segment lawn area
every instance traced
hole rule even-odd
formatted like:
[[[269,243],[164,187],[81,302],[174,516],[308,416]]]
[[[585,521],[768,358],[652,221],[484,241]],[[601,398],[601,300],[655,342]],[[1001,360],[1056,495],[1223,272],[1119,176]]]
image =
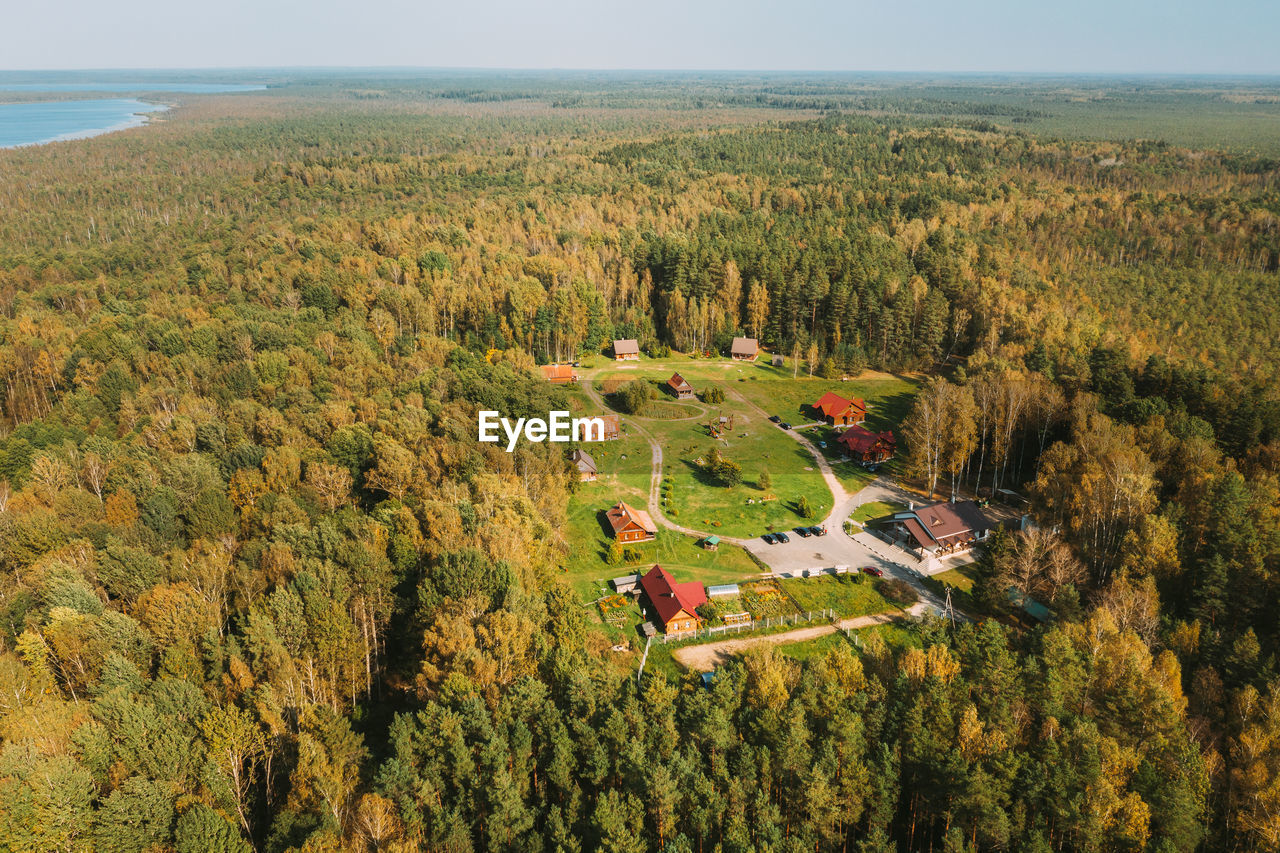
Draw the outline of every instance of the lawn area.
[[[781,584],[803,611],[815,611],[831,608],[842,618],[854,617],[879,613],[899,608],[879,594],[870,579],[860,575],[824,575],[814,578],[794,578],[781,580]]]
[[[909,409],[918,387],[915,381],[886,374],[872,374],[867,378],[845,382],[802,376],[793,379],[789,370],[757,364],[757,368],[745,381],[735,383],[730,387],[771,414],[794,423],[806,423],[815,420],[808,406],[829,390],[845,398],[862,398],[869,408],[865,427],[873,431],[889,429],[896,430]]]
[[[895,502],[878,501],[860,505],[850,517],[861,525],[865,525],[867,521],[903,511],[907,509],[905,505]]]
[[[813,658],[821,658],[834,648],[842,646],[851,648],[851,641],[840,632],[836,632],[813,639],[791,644],[779,645],[779,650],[788,656],[803,662]]]
[[[936,594],[944,597],[947,586],[952,588],[952,606],[970,613],[977,613],[978,609],[971,592],[976,578],[977,563],[971,563],[926,578],[925,583]]]
[[[791,437],[767,422],[753,421],[743,422],[736,413],[734,429],[721,440],[711,438],[704,424],[692,421],[645,421],[644,426],[664,449],[663,477],[671,477],[670,503],[672,520],[685,526],[711,533],[747,538],[762,534],[771,529],[788,529],[796,525],[825,517],[832,507],[832,497],[811,455]],[[701,462],[710,458],[713,447],[724,457],[741,465],[743,483],[726,488],[704,471]],[[814,519],[805,519],[798,513],[797,502],[802,495],[808,498]],[[761,472],[767,470],[771,481],[767,491],[758,487]]]
[[[624,421],[633,424],[632,435],[644,428],[664,450],[664,475],[672,479],[667,510],[672,521],[704,532],[746,538],[825,517],[832,507],[831,495],[814,460],[805,448],[781,430],[759,417],[755,410],[731,398],[721,405],[709,406],[698,401],[677,402],[661,395],[652,405],[646,417],[624,416]],[[640,378],[663,383],[677,369],[699,391],[709,378],[720,379],[755,372],[756,367],[716,361],[687,360],[673,363],[667,360],[617,368],[604,367],[591,381],[598,393],[605,394],[628,381]],[[705,473],[698,460],[707,460],[713,447],[742,467],[743,483],[727,488]],[[734,428],[718,440],[711,436],[705,422],[721,414],[734,416]],[[812,520],[800,516],[797,502],[802,495],[807,498],[814,514]],[[767,470],[772,481],[767,491],[756,485],[763,470]]]
[[[820,658],[830,650],[841,645],[851,645],[855,651],[860,652],[871,635],[878,635],[894,653],[920,644],[919,638],[909,625],[897,623],[886,623],[854,631],[852,638],[847,637],[842,631],[798,643],[782,645],[778,647],[781,652],[799,661]]]

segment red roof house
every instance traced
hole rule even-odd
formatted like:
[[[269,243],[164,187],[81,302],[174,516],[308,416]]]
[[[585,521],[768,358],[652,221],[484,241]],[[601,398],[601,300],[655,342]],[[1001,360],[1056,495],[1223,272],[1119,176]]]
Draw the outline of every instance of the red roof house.
[[[891,431],[886,431],[876,434],[859,425],[854,424],[835,440],[844,447],[854,460],[866,463],[881,463],[893,456],[896,448],[896,441]]]
[[[655,565],[640,579],[640,584],[651,605],[657,621],[661,624],[666,634],[677,634],[696,630],[701,621],[695,609],[707,601],[705,590],[701,583],[691,582],[676,584],[672,575],[659,565]]]
[[[694,389],[679,373],[675,373],[667,382],[667,386],[678,399],[691,399],[694,395]]]
[[[850,426],[862,423],[865,419],[867,410],[864,401],[860,399],[846,399],[832,392],[828,392],[812,405],[831,426]]]

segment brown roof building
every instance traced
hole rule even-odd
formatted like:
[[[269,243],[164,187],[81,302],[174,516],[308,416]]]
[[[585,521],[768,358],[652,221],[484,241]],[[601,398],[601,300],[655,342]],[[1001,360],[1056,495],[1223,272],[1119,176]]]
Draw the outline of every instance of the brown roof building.
[[[759,346],[757,338],[735,337],[732,342],[731,347],[731,356],[734,360],[745,361],[755,361],[759,353]]]
[[[923,556],[939,556],[966,550],[986,538],[997,525],[972,500],[952,503],[944,502],[895,514],[893,518],[895,528],[905,534],[911,545]]]
[[[620,436],[620,417],[616,414],[604,414],[595,416],[604,422],[604,440],[617,440]]]
[[[696,612],[696,608],[707,601],[706,593],[702,584],[697,582],[676,583],[670,573],[658,565],[654,565],[640,580],[640,585],[665,633],[669,635],[695,631],[702,620]]]
[[[667,382],[667,386],[678,399],[691,399],[694,395],[694,389],[679,373],[675,373]]]
[[[860,462],[874,464],[881,463],[892,457],[896,448],[896,441],[891,431],[874,433],[862,426],[854,424],[836,439],[838,444],[842,445],[853,459]]]
[[[554,384],[566,384],[578,381],[579,376],[575,369],[570,365],[563,365],[555,364],[553,365],[541,365],[541,369],[544,379]]]
[[[862,423],[866,417],[866,405],[862,399],[846,399],[832,392],[827,392],[811,406],[832,426],[850,426]]]
[[[640,356],[640,352],[637,339],[618,339],[613,341],[613,348],[615,359],[619,361],[626,360],[639,360]]]
[[[656,537],[656,527],[647,512],[634,508],[621,501],[608,510],[606,514],[616,540],[622,543],[628,543],[648,541]]]

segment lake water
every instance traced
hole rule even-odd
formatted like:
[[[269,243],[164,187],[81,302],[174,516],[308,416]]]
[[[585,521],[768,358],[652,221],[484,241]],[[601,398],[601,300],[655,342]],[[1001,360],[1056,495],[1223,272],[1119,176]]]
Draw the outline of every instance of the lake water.
[[[66,92],[70,91],[124,93],[167,92],[201,94],[213,94],[264,90],[267,86],[258,84],[184,83],[137,81],[139,82],[96,82],[75,83],[65,82],[32,82],[10,83],[0,82],[0,91],[25,92]]]
[[[131,98],[106,98],[90,100],[52,101],[0,104],[0,149],[89,137],[145,124],[145,114],[162,111],[168,107]],[[140,94],[149,92],[211,94],[264,90],[267,86],[255,84],[189,83],[155,81],[91,82],[0,82],[0,92],[79,92]]]
[[[81,101],[64,101],[0,104],[0,148],[7,148],[88,137],[141,125],[147,120],[144,114],[167,110],[164,105],[147,103],[136,99],[96,99]]]

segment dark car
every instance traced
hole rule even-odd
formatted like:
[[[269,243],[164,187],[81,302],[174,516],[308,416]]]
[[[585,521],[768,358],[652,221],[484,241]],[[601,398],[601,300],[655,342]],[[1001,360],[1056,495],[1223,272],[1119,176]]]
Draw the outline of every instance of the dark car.
[[[775,538],[773,534],[767,533],[762,536],[762,540],[766,543],[770,545],[775,544]]]
[[[790,430],[793,426],[788,422],[782,422],[780,425],[781,428],[785,430]]]
[[[822,527],[812,526],[808,528],[808,529],[811,534],[815,536],[826,536],[826,530]]]
[[[774,534],[775,539],[781,543],[789,543],[789,536],[784,532],[779,532]]]
[[[872,566],[865,566],[860,569],[861,572],[875,577],[883,577],[884,573],[880,568]]]
[[[812,535],[810,529],[807,527],[795,527],[794,531],[803,538],[808,538]]]
[[[781,422],[781,418],[776,415],[772,415],[774,416],[769,416],[768,420],[776,424]]]

